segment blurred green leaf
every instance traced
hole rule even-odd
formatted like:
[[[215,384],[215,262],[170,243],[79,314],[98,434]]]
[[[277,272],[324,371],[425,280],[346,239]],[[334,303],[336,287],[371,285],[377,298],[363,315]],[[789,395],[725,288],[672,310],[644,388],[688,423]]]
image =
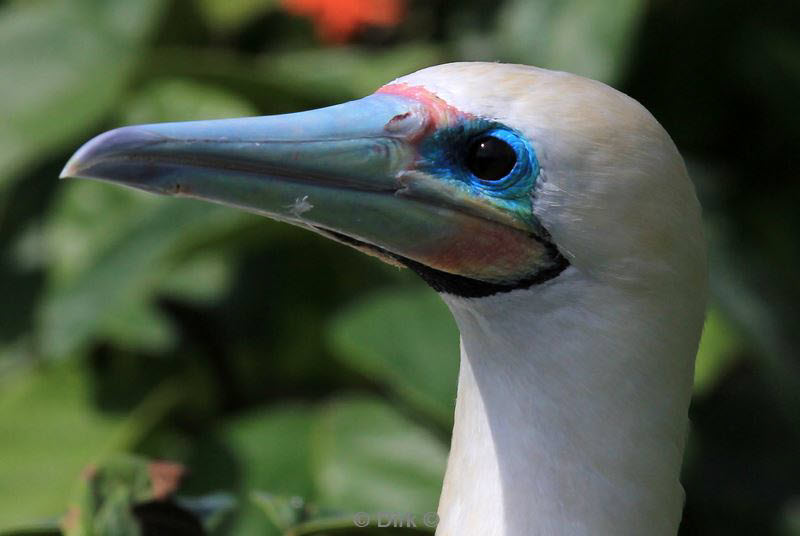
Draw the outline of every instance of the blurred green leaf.
[[[796,358],[798,333],[790,319],[796,318],[795,312],[797,301],[793,295],[778,287],[770,277],[774,270],[770,262],[728,229],[715,229],[715,235],[710,247],[711,289],[714,300],[746,340],[748,346],[757,352],[760,369],[774,386],[770,395],[779,399],[784,418],[794,424],[795,430],[800,430],[800,369]],[[760,264],[761,269],[753,269]]]
[[[201,252],[174,267],[164,278],[159,286],[159,291],[169,296],[196,303],[210,303],[221,295],[230,287],[233,277],[233,267],[229,258],[224,258],[215,251]]]
[[[278,4],[278,0],[198,0],[198,5],[206,19],[213,28],[223,31],[228,31],[256,17],[273,8]]]
[[[365,398],[346,398],[327,403],[316,410],[299,407],[271,409],[238,418],[227,426],[225,435],[242,465],[240,489],[250,490],[250,498],[272,525],[293,534],[309,534],[333,528],[352,527],[352,513],[360,511],[403,511],[425,513],[436,509],[446,456],[446,448],[439,440],[379,400]],[[245,528],[267,530],[254,513],[245,511],[237,526],[236,534],[247,534]]]
[[[0,529],[0,536],[62,536],[62,532],[59,524],[56,520],[51,522],[45,522],[37,524],[28,524],[23,527],[7,530]]]
[[[219,532],[220,536],[249,536],[253,534],[257,534],[261,536],[282,536],[283,532],[275,524],[270,516],[264,509],[264,505],[258,503],[258,499],[255,494],[251,494],[248,500],[240,503],[240,507],[237,511],[233,523],[229,526],[224,528],[225,530]]]
[[[274,526],[284,533],[292,527],[302,522],[305,513],[304,508],[305,503],[301,497],[297,496],[290,497],[265,493],[258,491],[251,492],[251,499],[265,514]]]
[[[152,307],[151,300],[164,276],[176,262],[175,252],[190,249],[198,241],[220,232],[241,221],[241,214],[232,210],[192,201],[174,201],[156,205],[115,241],[96,262],[66,281],[55,284],[42,305],[41,332],[44,356],[57,357],[69,355],[98,335],[112,336],[122,334],[127,343],[135,342],[131,337],[137,335],[135,326],[128,331],[121,330],[120,323],[136,317],[136,313],[126,313],[126,309],[138,309]],[[146,328],[137,334],[145,336],[145,345],[172,340],[172,336],[159,334],[157,330],[170,329],[163,326]],[[139,318],[154,322],[158,313],[138,313]]]
[[[210,85],[179,79],[164,79],[152,83],[135,95],[123,111],[122,124],[137,124],[170,121],[182,121],[225,118],[256,115],[256,108],[246,100],[229,92]]]
[[[202,521],[204,528],[210,533],[220,530],[224,530],[226,521],[235,513],[237,505],[237,500],[233,495],[223,492],[220,492],[200,497],[177,497],[177,501],[180,506],[193,514]]]
[[[644,12],[645,2],[641,0],[617,0],[602,2],[591,0],[511,0],[502,6],[495,33],[503,59],[552,69],[569,71],[588,77],[608,82],[617,80],[627,59],[632,39]]]
[[[257,65],[257,73],[266,82],[282,89],[318,99],[322,96],[331,101],[345,100],[370,94],[383,85],[398,77],[428,66],[440,63],[444,56],[440,49],[427,45],[416,43],[377,52],[354,47],[321,48],[264,55]]]
[[[421,515],[436,510],[446,463],[447,449],[436,437],[384,403],[369,398],[347,398],[330,403],[322,411],[313,431],[313,474],[320,504],[350,512],[407,512]]]
[[[47,269],[49,278],[54,285],[62,285],[74,279],[97,263],[102,254],[135,228],[168,203],[168,199],[149,195],[144,195],[128,189],[79,180],[60,181],[53,208],[50,212],[42,233],[45,244],[39,248],[47,252],[43,264]]]
[[[252,58],[218,49],[204,50],[176,47],[156,50],[148,64],[152,77],[194,77],[210,81],[217,85],[235,88],[268,113],[292,112],[303,106],[307,107],[338,102],[364,96],[373,92],[381,86],[402,75],[443,61],[447,56],[442,48],[424,43],[409,43],[386,49],[366,49],[357,47],[311,48],[299,50],[275,51]]]
[[[733,328],[720,311],[716,307],[712,307],[708,312],[696,360],[694,382],[694,391],[695,395],[709,392],[723,375],[741,354],[744,347],[744,342],[740,334]]]
[[[0,442],[0,460],[4,460],[0,485],[0,528],[27,527],[30,523],[60,517],[65,513],[68,496],[80,474],[91,464],[104,461],[109,455],[134,446],[161,421],[185,396],[179,385],[166,381],[155,388],[125,417],[113,417],[102,413],[95,408],[84,364],[79,361],[69,361],[34,369],[28,368],[0,378],[0,437],[11,439]]]
[[[797,495],[792,498],[784,505],[781,519],[782,529],[781,536],[800,536],[800,496]]]
[[[224,434],[241,465],[240,488],[245,494],[251,490],[267,490],[278,495],[308,497],[313,496],[313,479],[310,468],[311,430],[314,418],[314,410],[300,406],[276,408],[246,414],[228,422],[225,427]]]
[[[339,536],[346,536],[353,534],[364,536],[376,536],[372,527],[357,526],[354,521],[355,516],[351,514],[344,515],[321,517],[304,522],[294,526],[291,530],[286,532],[286,536],[324,536],[333,533]],[[396,533],[389,527],[381,529],[380,535],[391,536]],[[403,534],[408,534],[408,532],[403,532]]]
[[[161,311],[149,303],[136,300],[131,300],[112,314],[105,317],[99,334],[115,342],[119,347],[153,353],[162,352],[172,348],[177,339],[171,320]]]
[[[156,0],[133,2],[118,0],[99,2],[88,0],[60,0],[49,2],[21,2],[0,6],[0,117],[0,189],[19,171],[49,152],[63,147],[83,135],[110,110],[121,93],[135,63],[142,43],[158,16],[163,3]]]
[[[152,495],[152,484],[150,480],[149,465],[143,458],[124,456],[113,457],[101,465],[90,467],[81,477],[80,488],[70,507],[64,522],[66,536],[82,536],[96,534],[110,534],[122,536],[140,536],[141,530],[131,510],[132,504],[149,500]]]
[[[63,522],[66,536],[139,536],[151,534],[198,535],[203,530],[202,518],[173,498],[180,485],[185,469],[182,465],[164,461],[154,461],[128,454],[116,454],[99,464],[92,466],[82,475],[79,489]],[[214,515],[215,511],[231,509],[231,501],[226,501],[218,500],[197,501],[190,503],[207,514]]]
[[[315,494],[311,463],[311,432],[316,413],[314,409],[301,406],[290,406],[279,408],[269,408],[239,416],[227,422],[224,429],[224,434],[240,465],[239,493],[244,498],[231,534],[246,536],[253,534],[268,536],[281,534],[283,530],[299,522],[304,514],[305,497],[311,497]]]
[[[0,460],[4,460],[0,483],[0,527],[20,526],[24,523],[59,516],[65,512],[68,495],[77,477],[85,467],[114,446],[114,439],[124,427],[123,419],[103,415],[92,408],[92,401],[88,398],[87,379],[77,361],[37,370],[29,370],[5,379],[0,387],[0,438]]]
[[[293,521],[281,516],[278,510],[274,511],[265,508],[271,497],[286,498],[287,505],[294,498],[313,495],[313,483],[310,464],[310,434],[314,417],[314,409],[299,406],[281,408],[273,408],[252,412],[228,421],[223,432],[240,466],[238,492],[242,498],[241,506],[230,534],[238,535],[261,534],[265,536],[279,535],[283,522],[289,523]],[[270,490],[269,494],[258,490]],[[288,512],[280,510],[284,515]]]
[[[5,345],[0,345],[0,388],[21,369],[27,368],[35,359],[35,346],[30,337],[21,337],[12,343]]]
[[[426,288],[383,291],[364,298],[339,313],[334,319],[328,331],[328,338],[337,358],[368,377],[375,378],[387,384],[405,400],[446,426],[451,426],[457,385],[459,346],[459,335],[451,314],[438,296]]]

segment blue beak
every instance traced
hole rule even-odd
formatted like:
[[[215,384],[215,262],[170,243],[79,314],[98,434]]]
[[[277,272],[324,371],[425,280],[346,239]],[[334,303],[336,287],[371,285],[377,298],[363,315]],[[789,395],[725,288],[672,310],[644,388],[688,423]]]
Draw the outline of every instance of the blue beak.
[[[377,93],[362,99],[326,108],[287,115],[121,127],[95,137],[78,150],[65,166],[61,176],[104,180],[155,193],[190,197],[226,204],[314,230],[396,264],[418,264],[443,272],[490,281],[516,277],[515,270],[527,270],[545,254],[541,245],[503,211],[477,200],[419,165],[418,144],[439,126],[429,104],[412,96]],[[499,273],[495,266],[511,267]]]

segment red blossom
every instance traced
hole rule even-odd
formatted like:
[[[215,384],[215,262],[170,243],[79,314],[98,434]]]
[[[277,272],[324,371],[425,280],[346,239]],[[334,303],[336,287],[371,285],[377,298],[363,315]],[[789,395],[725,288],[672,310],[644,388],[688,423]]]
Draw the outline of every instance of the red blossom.
[[[343,43],[350,39],[354,33],[364,26],[394,27],[404,18],[406,4],[405,0],[282,0],[282,6],[288,12],[296,15],[307,16],[313,19],[317,35],[327,43]]]

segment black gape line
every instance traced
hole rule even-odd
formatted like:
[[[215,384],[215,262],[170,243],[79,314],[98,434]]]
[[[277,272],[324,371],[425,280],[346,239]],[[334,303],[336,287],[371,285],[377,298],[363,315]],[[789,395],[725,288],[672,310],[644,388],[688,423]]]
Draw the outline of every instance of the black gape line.
[[[382,255],[395,259],[416,273],[430,286],[437,292],[465,298],[477,298],[529,288],[536,285],[544,283],[557,277],[570,265],[569,261],[561,254],[553,243],[532,235],[533,239],[543,244],[553,264],[519,280],[506,284],[487,282],[438,270],[408,258],[390,252],[378,246],[366,243],[335,231],[317,228],[317,229],[343,243],[361,248],[368,248]]]
[[[553,279],[563,272],[569,265],[569,261],[560,254],[554,246],[552,248],[555,253],[554,264],[549,267],[541,269],[523,279],[507,284],[491,283],[434,269],[418,262],[400,256],[389,254],[415,272],[430,286],[438,292],[465,298],[479,298],[531,287]]]

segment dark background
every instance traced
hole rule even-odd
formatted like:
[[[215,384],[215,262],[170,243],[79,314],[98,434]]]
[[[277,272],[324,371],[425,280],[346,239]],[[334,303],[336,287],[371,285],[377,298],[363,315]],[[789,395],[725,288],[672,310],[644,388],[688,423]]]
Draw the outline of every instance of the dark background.
[[[122,453],[181,462],[187,471],[180,489],[181,508],[204,512],[206,528],[220,534],[271,534],[302,521],[326,518],[305,534],[353,526],[347,516],[354,511],[434,511],[446,453],[457,367],[457,333],[443,305],[414,276],[302,231],[228,209],[185,200],[162,199],[97,183],[55,180],[70,154],[90,136],[121,124],[278,113],[308,109],[366,95],[389,80],[425,66],[455,60],[503,60],[567,70],[602,80],[642,101],[671,133],[687,162],[704,207],[712,261],[712,302],[698,363],[691,435],[682,479],[688,494],[681,535],[800,535],[800,364],[798,354],[800,150],[800,23],[796,1],[756,3],[739,0],[553,0],[443,1],[71,0],[0,0],[0,528],[41,526],[45,534],[70,505],[81,504],[81,473],[89,463],[112,464]]]

